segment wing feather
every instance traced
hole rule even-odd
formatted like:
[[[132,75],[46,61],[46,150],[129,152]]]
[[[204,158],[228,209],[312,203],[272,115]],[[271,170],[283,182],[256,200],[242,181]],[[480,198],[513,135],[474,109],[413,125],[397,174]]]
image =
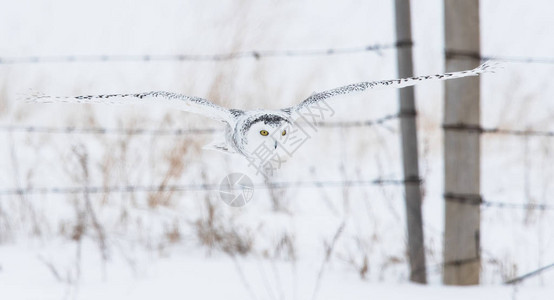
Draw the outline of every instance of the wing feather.
[[[235,119],[233,111],[215,104],[205,99],[197,97],[192,97],[175,93],[160,91],[131,94],[117,94],[95,95],[69,96],[52,96],[41,94],[35,94],[28,96],[26,100],[38,103],[89,103],[112,104],[164,103],[183,111],[195,113],[220,121],[225,122],[229,124],[233,124]]]
[[[487,72],[493,72],[493,66],[489,63],[485,63],[474,69],[463,71],[431,75],[405,78],[399,79],[386,80],[369,82],[363,82],[352,84],[313,94],[296,106],[284,109],[286,111],[292,112],[299,111],[318,102],[326,100],[333,97],[358,92],[362,92],[369,89],[386,88],[401,88],[415,85],[422,81],[435,80],[445,80],[478,75]]]

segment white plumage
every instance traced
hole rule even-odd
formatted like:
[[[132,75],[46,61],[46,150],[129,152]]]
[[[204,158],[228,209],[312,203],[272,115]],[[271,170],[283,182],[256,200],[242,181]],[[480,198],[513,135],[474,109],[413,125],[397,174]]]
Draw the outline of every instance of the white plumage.
[[[93,95],[68,97],[37,94],[29,96],[27,100],[39,103],[63,102],[72,103],[111,103],[115,104],[154,103],[166,103],[177,109],[198,114],[223,122],[225,126],[225,140],[210,144],[209,148],[229,153],[238,153],[248,158],[252,158],[261,145],[269,149],[275,150],[289,132],[283,128],[290,128],[294,126],[295,116],[302,110],[336,96],[365,91],[369,89],[382,88],[401,88],[414,85],[420,82],[430,80],[442,80],[473,76],[492,71],[491,65],[486,63],[472,70],[432,75],[389,80],[356,83],[314,94],[295,106],[278,110],[252,110],[248,111],[237,109],[228,109],[217,105],[205,99],[168,92],[151,92],[132,94]]]

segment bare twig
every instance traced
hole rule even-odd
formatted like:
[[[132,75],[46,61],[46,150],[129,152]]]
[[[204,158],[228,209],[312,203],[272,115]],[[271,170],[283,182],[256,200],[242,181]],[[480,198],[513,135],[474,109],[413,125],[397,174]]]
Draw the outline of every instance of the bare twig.
[[[78,158],[83,174],[83,181],[85,189],[83,190],[83,194],[85,202],[85,208],[98,237],[98,242],[104,264],[108,259],[108,252],[107,248],[105,232],[103,227],[98,220],[94,209],[91,202],[88,190],[89,184],[88,157],[85,147],[76,147],[72,150]]]
[[[512,279],[505,282],[505,284],[516,284],[531,277],[538,275],[545,271],[549,269],[554,268],[554,263],[551,263],[551,264],[544,266],[538,269],[520,276]]]
[[[245,288],[248,292],[251,298],[255,300],[258,299],[255,294],[247,280],[245,275],[240,264],[237,260],[235,255],[233,254],[228,253],[233,262],[235,266],[240,279],[243,284]]]
[[[49,261],[48,261],[44,258],[40,256],[38,258],[40,262],[41,262],[47,267],[54,277],[54,278],[60,282],[64,282],[68,283],[62,277],[55,266]]]
[[[343,221],[338,228],[330,244],[326,245],[326,250],[324,259],[322,262],[317,278],[314,290],[312,297],[312,300],[316,299],[323,276],[325,268],[325,267],[329,261],[332,254],[335,246],[338,240],[343,232],[345,225],[345,221]]]
[[[13,177],[16,185],[18,189],[21,189],[22,183],[21,185],[20,178],[19,165],[16,153],[15,144],[11,131],[8,135],[9,143],[10,156],[12,164]],[[38,224],[37,216],[34,208],[24,193],[18,193],[21,203],[30,214],[30,222],[32,225],[32,230],[35,235],[40,235],[41,231],[40,227]]]

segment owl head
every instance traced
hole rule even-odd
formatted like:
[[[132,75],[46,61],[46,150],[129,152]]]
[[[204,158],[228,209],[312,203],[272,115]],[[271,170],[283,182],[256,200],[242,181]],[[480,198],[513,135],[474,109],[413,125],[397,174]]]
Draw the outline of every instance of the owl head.
[[[244,119],[241,126],[237,126],[237,131],[234,136],[239,139],[237,143],[240,147],[243,154],[249,157],[258,157],[265,154],[270,151],[272,152],[277,151],[279,146],[286,139],[291,127],[293,123],[289,115],[284,112],[258,112]]]

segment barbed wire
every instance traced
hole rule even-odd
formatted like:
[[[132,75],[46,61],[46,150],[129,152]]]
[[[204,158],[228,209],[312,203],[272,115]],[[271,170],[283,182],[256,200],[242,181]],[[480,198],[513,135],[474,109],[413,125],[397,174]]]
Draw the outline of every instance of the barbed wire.
[[[138,128],[115,128],[93,127],[75,127],[71,126],[61,127],[20,125],[0,125],[0,131],[35,133],[62,134],[91,134],[106,135],[110,134],[119,135],[168,135],[175,136],[200,134],[211,134],[221,131],[221,128],[201,128],[179,129],[160,129]],[[527,137],[554,137],[554,131],[526,130],[482,127],[478,125],[456,124],[445,125],[441,126],[445,130],[449,130],[475,132],[482,134],[488,134],[507,135]],[[356,121],[315,122],[315,125],[319,128],[345,128],[368,127],[377,125],[381,125],[386,122],[404,117],[404,114],[389,114],[377,119]]]
[[[172,135],[176,136],[194,134],[209,134],[223,130],[216,128],[202,128],[180,129],[156,129],[136,128],[132,129],[126,128],[113,128],[91,127],[84,127],[80,128],[76,127],[60,127],[38,126],[29,126],[5,125],[0,127],[0,130],[14,132],[38,133],[61,134],[97,134],[102,135],[106,134],[123,135]]]
[[[554,131],[547,131],[525,130],[507,129],[495,128],[482,128],[482,133],[489,134],[511,135],[522,136],[537,136],[550,137],[554,137]]]
[[[538,210],[554,210],[554,205],[543,204],[539,203],[517,203],[509,202],[487,201],[483,201],[482,206],[488,207],[507,208],[533,210],[537,209]]]
[[[305,57],[339,55],[352,54],[368,52],[375,52],[379,54],[384,50],[414,47],[412,40],[400,40],[396,42],[388,44],[374,44],[356,47],[331,48],[288,50],[255,50],[215,54],[155,54],[133,55],[63,55],[41,56],[0,57],[0,65],[19,64],[55,63],[100,62],[148,62],[159,61],[163,62],[180,61],[225,61],[249,58],[258,60],[263,58],[294,57]],[[484,61],[493,61],[517,63],[532,64],[554,64],[554,57],[535,57],[513,56],[489,55],[483,55],[477,52],[445,49],[445,57],[450,58],[459,58],[474,59]]]
[[[134,185],[112,186],[94,186],[86,187],[82,186],[74,187],[35,187],[16,189],[18,188],[0,190],[0,195],[22,195],[45,194],[75,194],[86,193],[90,194],[109,193],[157,192],[179,192],[202,191],[217,191],[222,187],[218,184],[186,184],[184,185]],[[361,186],[377,186],[394,185],[399,186],[410,183],[422,184],[424,180],[411,178],[403,179],[390,179],[378,178],[371,180],[354,180],[332,181],[299,181],[279,182],[257,183],[252,186],[253,189],[273,189],[306,188],[346,187]],[[488,207],[534,210],[554,210],[554,205],[542,203],[525,203],[494,201],[484,200],[481,195],[447,193],[443,195],[446,201],[470,205],[476,205]]]
[[[44,194],[74,194],[87,193],[91,194],[106,193],[121,193],[144,192],[177,192],[200,191],[217,191],[222,187],[218,184],[188,184],[184,185],[146,185],[142,186],[136,185],[112,186],[68,187],[36,187],[17,189],[8,189],[0,190],[0,195],[21,195]],[[411,179],[404,180],[400,179],[388,179],[378,178],[371,180],[356,180],[334,181],[302,181],[280,182],[258,183],[252,186],[253,189],[275,189],[298,188],[312,188],[366,186],[404,185],[407,181],[411,182]],[[230,188],[224,187],[227,191]]]
[[[542,131],[530,129],[529,130],[511,129],[486,127],[482,127],[479,125],[475,125],[459,123],[457,124],[445,124],[441,127],[445,130],[461,131],[474,132],[481,134],[492,134],[505,135],[535,137],[554,137],[554,131]]]
[[[165,55],[76,55],[44,56],[8,57],[0,57],[0,64],[18,64],[41,63],[63,63],[86,62],[140,62],[163,61],[225,61],[238,59],[251,58],[258,60],[262,58],[279,57],[294,57],[323,56],[349,54],[368,52],[380,52],[384,50],[400,48],[408,48],[413,46],[412,40],[400,40],[396,42],[388,44],[374,44],[357,47],[341,48],[308,49],[300,50],[257,50],[216,54],[187,54]]]
[[[514,209],[539,210],[554,210],[554,205],[550,205],[545,203],[526,203],[510,202],[494,201],[486,200],[480,195],[449,193],[448,193],[443,194],[445,201],[453,202],[470,205],[477,205],[485,207],[505,208]]]
[[[513,63],[536,64],[554,64],[554,57],[534,57],[512,56],[481,55],[481,54],[477,52],[457,50],[450,50],[446,49],[445,52],[445,58],[459,58],[474,59],[482,61],[489,61],[508,62]]]
[[[202,128],[180,129],[160,129],[134,128],[114,128],[92,127],[60,127],[38,126],[10,125],[0,125],[0,130],[14,132],[39,133],[62,134],[104,134],[127,135],[172,135],[176,136],[194,134],[209,134],[221,131],[221,128]],[[341,128],[368,127],[382,124],[389,121],[402,117],[402,114],[389,114],[377,119],[358,121],[316,122],[315,125],[322,128]]]

